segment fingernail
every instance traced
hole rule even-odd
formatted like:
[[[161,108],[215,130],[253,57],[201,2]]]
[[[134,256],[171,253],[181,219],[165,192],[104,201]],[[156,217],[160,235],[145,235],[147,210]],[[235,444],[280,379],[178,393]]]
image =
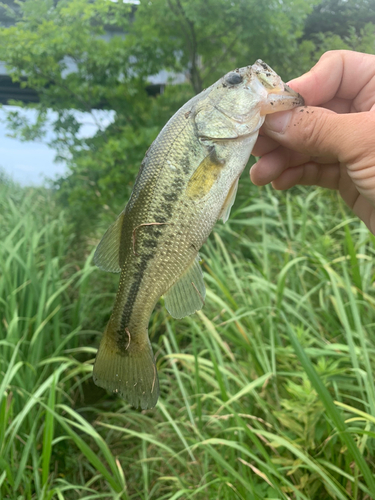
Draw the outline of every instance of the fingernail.
[[[284,133],[290,122],[292,115],[292,111],[283,111],[285,112],[280,112],[273,114],[267,116],[264,124],[267,129],[276,133],[280,133],[280,134]]]

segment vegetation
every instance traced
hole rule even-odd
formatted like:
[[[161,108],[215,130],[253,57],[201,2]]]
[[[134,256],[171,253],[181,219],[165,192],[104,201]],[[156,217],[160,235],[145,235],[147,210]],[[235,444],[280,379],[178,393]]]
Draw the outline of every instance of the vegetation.
[[[91,253],[85,261],[66,260],[72,236],[65,217],[47,191],[21,189],[2,183],[0,196],[3,221],[0,238],[1,378],[0,404],[0,494],[1,498],[50,499],[102,498],[123,499],[234,499],[312,499],[369,499],[375,497],[374,454],[375,395],[373,373],[375,360],[373,278],[374,238],[361,223],[346,214],[336,195],[298,189],[276,198],[270,189],[251,188],[245,178],[232,218],[225,226],[219,224],[201,254],[208,291],[206,307],[198,314],[175,322],[160,303],[152,316],[149,330],[156,354],[162,393],[158,406],[152,411],[138,412],[92,385],[91,370],[98,340],[111,308],[116,281],[92,267]]]
[[[276,500],[343,499],[360,500],[375,498],[375,389],[373,376],[375,365],[373,266],[375,237],[346,210],[336,193],[310,188],[296,188],[286,193],[274,193],[271,188],[255,188],[244,173],[230,220],[217,226],[201,253],[207,290],[206,305],[200,313],[176,322],[159,302],[148,326],[160,376],[161,398],[155,410],[139,412],[93,384],[91,374],[96,348],[111,311],[118,278],[96,270],[91,260],[102,230],[126,202],[144,153],[168,117],[189,97],[228,70],[262,57],[286,79],[304,71],[328,48],[352,48],[370,52],[375,50],[371,13],[375,2],[255,1],[172,0],[142,1],[137,9],[123,2],[72,0],[26,0],[16,6],[14,25],[0,28],[0,60],[6,61],[14,78],[40,92],[36,123],[28,123],[21,111],[8,113],[8,121],[13,133],[25,140],[41,140],[52,126],[55,134],[51,144],[68,163],[71,172],[51,189],[22,189],[0,175],[0,498],[33,500],[72,499],[152,500],[205,499]],[[90,138],[81,136],[76,111],[94,113],[96,108],[114,110],[113,121]],[[163,69],[188,73],[188,83],[167,86],[164,93],[155,97],[145,91],[151,75]],[[336,9],[342,21],[323,26],[322,19]],[[46,120],[51,109],[56,113],[52,124]],[[116,36],[105,38],[105,30],[112,30]]]
[[[13,134],[24,140],[44,140],[57,150],[57,158],[67,162],[70,174],[57,182],[58,194],[78,232],[90,228],[106,214],[105,227],[121,211],[130,194],[135,177],[145,152],[169,117],[187,100],[229,70],[263,59],[286,80],[308,70],[324,51],[330,48],[348,48],[370,52],[375,50],[374,26],[362,20],[374,20],[369,13],[375,11],[375,0],[365,0],[354,9],[352,1],[333,4],[326,0],[321,5],[319,0],[262,0],[167,0],[141,1],[137,8],[129,3],[100,0],[27,0],[16,4],[17,10],[7,9],[8,18],[14,17],[14,25],[0,27],[0,61],[5,61],[12,78],[37,91],[41,102],[32,106],[36,111],[36,121],[29,121],[21,109],[8,112],[8,122]],[[187,76],[185,85],[168,85],[160,96],[145,92],[152,76],[163,70]],[[92,137],[82,136],[78,113],[89,113],[97,126],[97,131]],[[97,118],[97,109],[113,111],[111,123],[103,125]],[[339,15],[340,23],[329,22],[333,32],[328,32],[326,23],[327,11]]]
[[[304,37],[309,38],[318,33],[334,33],[342,38],[348,37],[353,30],[357,33],[360,33],[368,23],[375,23],[375,3],[371,0],[323,0],[322,2],[314,6],[313,10],[306,20],[304,31]]]

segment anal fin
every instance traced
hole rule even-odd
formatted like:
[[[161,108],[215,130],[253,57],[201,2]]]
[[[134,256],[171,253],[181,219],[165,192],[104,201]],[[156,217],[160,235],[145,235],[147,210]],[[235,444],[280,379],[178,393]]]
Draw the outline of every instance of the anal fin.
[[[168,311],[174,318],[179,319],[192,314],[203,307],[206,293],[201,267],[199,263],[200,259],[199,255],[197,255],[193,262],[181,277],[164,295],[165,306]]]

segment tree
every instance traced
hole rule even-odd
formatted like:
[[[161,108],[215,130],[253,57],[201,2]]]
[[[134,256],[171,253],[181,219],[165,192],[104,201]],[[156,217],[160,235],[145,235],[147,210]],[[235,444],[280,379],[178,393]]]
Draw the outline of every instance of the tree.
[[[289,65],[298,52],[298,39],[302,34],[305,19],[315,2],[295,1],[288,0],[283,2],[268,0],[261,2],[253,0],[237,0],[230,2],[226,0],[168,0],[164,1],[141,2],[132,27],[133,33],[140,44],[141,50],[148,52],[151,46],[155,55],[160,53],[163,63],[174,71],[186,71],[196,94],[231,68],[245,66],[260,58],[265,60],[285,77],[289,77],[296,68]]]
[[[13,78],[36,90],[41,102],[34,106],[39,114],[35,123],[28,123],[20,112],[9,112],[8,121],[12,131],[25,140],[43,139],[47,130],[52,127],[55,136],[50,145],[57,149],[58,157],[67,160],[71,174],[57,182],[58,194],[65,205],[69,204],[75,218],[85,226],[87,218],[93,220],[110,206],[115,213],[127,200],[137,171],[146,150],[168,118],[190,97],[233,68],[253,63],[258,58],[262,58],[286,79],[304,71],[310,60],[311,47],[298,41],[303,32],[304,20],[316,2],[300,0],[264,0],[231,0],[142,0],[137,8],[131,4],[101,0],[26,0],[17,7],[14,26],[0,28],[0,60],[5,61]],[[113,123],[99,129],[91,139],[80,136],[80,125],[76,117],[76,110],[95,114],[94,109],[114,110]],[[185,74],[187,79],[184,85],[168,85],[164,94],[153,97],[146,92],[149,77],[162,70]],[[52,123],[47,123],[47,109],[56,112]]]
[[[302,38],[306,43],[313,42],[314,49],[314,53],[318,56],[328,50],[346,49],[369,53],[375,53],[375,0],[324,0],[320,4],[315,6],[313,10],[307,17],[303,36]]]
[[[331,33],[339,36],[343,38],[350,36],[352,30],[359,34],[365,27],[369,23],[375,24],[375,0],[325,0],[318,5],[314,6],[313,11],[307,16],[304,32],[304,38],[310,39],[315,35],[319,33]]]

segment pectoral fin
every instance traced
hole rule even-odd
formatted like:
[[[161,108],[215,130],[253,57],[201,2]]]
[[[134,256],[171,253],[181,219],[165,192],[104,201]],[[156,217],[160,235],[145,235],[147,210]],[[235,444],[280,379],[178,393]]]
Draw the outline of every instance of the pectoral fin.
[[[228,220],[232,206],[233,206],[237,192],[239,179],[237,178],[232,185],[229,191],[221,211],[219,216],[218,219],[222,219],[224,224],[227,220]]]
[[[165,306],[169,313],[175,318],[179,319],[192,314],[203,307],[206,293],[202,271],[199,262],[200,259],[198,255],[190,266],[176,283],[164,294]]]
[[[219,176],[221,171],[224,166],[225,162],[217,157],[214,147],[212,150],[208,156],[202,161],[194,172],[187,185],[186,193],[188,197],[197,200],[203,198],[208,193]]]
[[[115,273],[121,272],[120,251],[120,247],[121,235],[124,217],[124,210],[112,225],[108,229],[101,240],[94,254],[94,262],[97,267],[104,271]]]

